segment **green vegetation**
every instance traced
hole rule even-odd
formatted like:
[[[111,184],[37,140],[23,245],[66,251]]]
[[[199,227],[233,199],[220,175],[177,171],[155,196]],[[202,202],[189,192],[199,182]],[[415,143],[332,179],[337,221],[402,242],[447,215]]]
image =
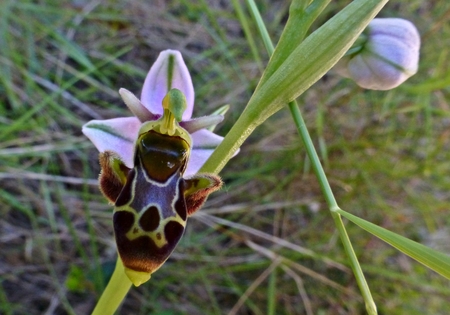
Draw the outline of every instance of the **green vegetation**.
[[[246,7],[236,11],[236,2],[194,1],[58,1],[5,0],[0,6],[0,314],[90,314],[115,266],[116,254],[112,234],[112,208],[98,191],[96,180],[99,170],[96,149],[81,133],[81,126],[89,120],[131,115],[117,93],[120,86],[138,94],[148,70],[160,51],[169,48],[181,51],[192,75],[196,92],[196,116],[207,114],[227,103],[232,107],[216,132],[225,136],[239,116],[252,93],[268,60],[268,54]],[[364,312],[364,304],[321,191],[287,107],[273,116],[254,132],[221,172],[226,188],[210,197],[204,209],[189,221],[186,234],[170,259],[144,286],[132,288],[118,314],[360,314]],[[415,23],[423,38],[419,73],[395,90],[385,92],[367,91],[331,72],[300,97],[301,110],[337,200],[344,210],[396,233],[448,254],[450,233],[450,128],[450,62],[450,5],[443,1],[393,1],[379,14],[384,17],[402,17]],[[448,280],[409,258],[352,223],[345,220],[347,230],[380,314],[446,314],[450,306]],[[259,8],[273,41],[279,38],[288,14],[289,1],[258,1]],[[316,28],[345,5],[331,3],[312,27]]]

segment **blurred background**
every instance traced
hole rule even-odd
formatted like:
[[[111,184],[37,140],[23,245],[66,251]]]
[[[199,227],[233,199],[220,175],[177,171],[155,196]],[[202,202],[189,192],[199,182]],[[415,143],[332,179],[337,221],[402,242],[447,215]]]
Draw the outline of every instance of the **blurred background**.
[[[160,51],[169,48],[181,51],[193,78],[196,95],[194,117],[208,114],[225,104],[232,106],[216,133],[224,136],[242,112],[268,60],[264,47],[243,1],[199,0],[194,1],[82,0],[1,0],[0,9],[0,314],[90,314],[111,274],[116,258],[112,227],[112,209],[96,187],[99,168],[96,148],[81,134],[81,126],[89,120],[132,116],[116,92],[123,87],[139,95],[146,74]],[[203,209],[189,220],[185,235],[170,259],[145,285],[132,289],[117,314],[365,314],[365,308],[330,215],[288,111],[283,109],[259,127],[221,173],[225,183],[224,189],[212,195]],[[419,73],[392,91],[368,91],[330,72],[299,98],[301,109],[339,203],[343,209],[388,229],[446,253],[450,253],[450,57],[450,3],[443,1],[390,1],[378,16],[404,18],[414,22],[421,35],[422,43]],[[450,307],[449,282],[352,224],[346,223],[349,235],[366,276],[380,314],[447,314]],[[257,4],[274,42],[279,38],[288,15],[289,1],[258,0]],[[246,16],[258,51],[252,54],[237,13],[240,7]],[[312,28],[317,27],[346,5],[349,1],[333,1]]]

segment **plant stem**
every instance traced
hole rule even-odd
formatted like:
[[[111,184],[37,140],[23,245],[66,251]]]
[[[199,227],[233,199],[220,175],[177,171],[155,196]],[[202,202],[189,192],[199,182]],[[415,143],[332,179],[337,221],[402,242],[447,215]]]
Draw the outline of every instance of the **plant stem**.
[[[108,284],[105,289],[100,298],[95,308],[92,313],[92,315],[112,315],[117,309],[121,303],[125,298],[131,286],[131,282],[125,274],[123,265],[120,259],[117,258],[115,269]]]
[[[331,188],[312,141],[296,102],[295,101],[288,104],[296,126],[307,152],[307,154],[310,160],[315,174],[318,180],[324,196],[344,247],[344,250],[349,258],[349,262],[366,305],[366,309],[369,314],[377,314],[377,309],[369,288],[347,233],[340,214],[335,211],[340,210]]]
[[[296,102],[290,102],[288,106],[295,123],[298,132],[302,140],[313,168],[313,170],[318,180],[323,193],[327,203],[329,210],[333,213],[340,208],[339,207],[333,193],[328,181],[325,173],[321,164],[313,143],[303,119],[303,118]]]
[[[313,143],[296,101],[291,101],[288,106],[299,134],[305,147],[313,168],[315,174],[317,178],[331,214],[336,226],[345,250],[350,262],[350,265],[354,274],[364,300],[367,312],[372,315],[377,314],[377,309],[369,288],[349,238],[341,217],[336,211],[340,209],[335,198]],[[247,0],[251,11],[256,22],[262,39],[270,56],[275,50],[269,35],[257,8],[253,0]],[[305,35],[307,30],[304,30]]]

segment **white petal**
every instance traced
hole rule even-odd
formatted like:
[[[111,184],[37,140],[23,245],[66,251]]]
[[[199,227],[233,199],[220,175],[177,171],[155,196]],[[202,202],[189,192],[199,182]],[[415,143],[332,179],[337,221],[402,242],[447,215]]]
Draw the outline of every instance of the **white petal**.
[[[106,120],[93,120],[87,123],[82,127],[82,131],[93,143],[100,152],[108,151],[112,151],[118,154],[126,165],[128,167],[133,167],[134,142],[136,140],[141,123],[136,117],[121,117],[123,118],[118,118]]]
[[[360,86],[367,89],[380,90],[388,90],[398,86],[411,76],[408,74],[389,64],[375,56],[368,56],[366,53],[364,56],[358,55],[349,62],[349,72],[353,80]]]
[[[373,20],[368,27],[367,41],[364,46],[364,48],[355,54],[343,58],[336,66],[336,70],[340,75],[351,78],[360,86],[367,89],[380,90],[388,90],[396,87],[401,84],[417,72],[418,68],[420,44],[420,37],[418,31],[412,23],[406,20],[395,18],[382,18]]]

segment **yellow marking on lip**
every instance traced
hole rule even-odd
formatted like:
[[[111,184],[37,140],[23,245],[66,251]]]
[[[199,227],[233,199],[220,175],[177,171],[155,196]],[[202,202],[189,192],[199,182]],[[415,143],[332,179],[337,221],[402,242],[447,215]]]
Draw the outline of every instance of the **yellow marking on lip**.
[[[131,212],[135,217],[135,222],[128,232],[125,235],[128,240],[132,241],[142,236],[146,236],[153,240],[158,248],[162,248],[164,245],[168,244],[164,231],[165,226],[172,221],[178,222],[180,224],[184,227],[186,226],[186,222],[180,217],[178,213],[175,212],[176,215],[161,220],[156,230],[149,232],[144,231],[139,225],[139,219],[137,214],[134,209],[121,209],[124,211]]]

